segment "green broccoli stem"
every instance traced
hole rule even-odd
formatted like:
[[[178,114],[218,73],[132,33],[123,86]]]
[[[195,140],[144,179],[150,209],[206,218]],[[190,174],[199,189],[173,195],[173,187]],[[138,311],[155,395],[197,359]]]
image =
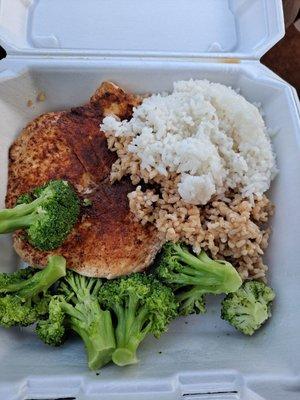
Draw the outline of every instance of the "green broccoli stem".
[[[181,261],[182,261],[188,265],[184,267],[184,272],[188,275],[199,277],[211,275],[219,276],[217,275],[223,276],[224,268],[225,264],[223,262],[220,266],[218,262],[211,259],[202,251],[198,256],[198,257],[194,255],[188,251],[183,250],[180,246],[176,245],[175,244],[175,248]],[[212,270],[212,267],[217,268]],[[187,267],[191,265],[191,268]]]
[[[50,194],[46,192],[46,194],[42,195],[38,198],[29,203],[24,204],[20,204],[16,206],[13,208],[11,208],[0,210],[0,220],[2,226],[2,221],[4,221],[8,219],[17,219],[21,217],[23,217],[34,212],[45,200],[49,195]]]
[[[186,300],[191,298],[195,298],[203,295],[207,293],[203,288],[197,286],[193,286],[190,290],[187,290],[182,292],[176,293],[176,299],[180,302],[182,302]]]
[[[29,299],[33,299],[40,293],[44,293],[59,279],[66,275],[66,261],[64,257],[55,255],[48,258],[48,264],[44,269],[37,272],[30,278],[17,283],[13,283],[9,284],[4,287],[0,287],[0,293],[12,293],[17,292],[19,297],[25,300]]]
[[[88,365],[91,370],[96,370],[107,364],[112,359],[112,354],[116,347],[115,343],[115,339],[113,326],[110,311],[101,309],[97,299],[88,300],[77,308],[66,302],[62,303],[62,308],[65,313],[69,315],[69,322],[71,329],[75,331],[82,339],[85,345],[88,361]]]
[[[149,331],[151,326],[150,320],[147,325],[147,318],[148,312],[146,307],[139,307],[139,299],[135,296],[131,294],[127,306],[123,308],[119,306],[114,308],[118,321],[116,329],[116,335],[117,349],[113,352],[112,359],[115,364],[119,366],[123,366],[137,363],[138,359],[136,354],[138,347]]]
[[[216,261],[211,259],[202,251],[197,257],[190,253],[190,252],[183,249],[178,245],[174,245],[175,250],[180,261],[185,263],[182,273],[173,273],[172,281],[181,285],[194,285],[197,280],[204,290],[206,287],[206,291],[215,294],[234,292],[239,288],[242,282],[238,272],[233,268],[231,264],[225,261]]]
[[[18,229],[22,229],[27,228],[35,222],[38,217],[39,206],[44,203],[45,200],[49,195],[47,191],[46,194],[40,196],[40,197],[28,204],[21,204],[11,209],[6,209],[0,210],[0,234],[8,233],[13,232]]]
[[[99,369],[103,366],[110,362],[112,358],[112,354],[115,349],[115,343],[113,327],[110,312],[106,310],[107,311],[102,311],[97,320],[98,328],[92,335],[88,333],[83,329],[78,329],[73,325],[74,329],[81,337],[84,342],[86,348],[88,360],[88,365],[91,370]]]
[[[36,218],[36,214],[29,214],[27,215],[26,215],[14,218],[12,217],[8,219],[0,220],[0,234],[10,233],[15,231],[19,229],[23,229],[28,227],[34,222]]]

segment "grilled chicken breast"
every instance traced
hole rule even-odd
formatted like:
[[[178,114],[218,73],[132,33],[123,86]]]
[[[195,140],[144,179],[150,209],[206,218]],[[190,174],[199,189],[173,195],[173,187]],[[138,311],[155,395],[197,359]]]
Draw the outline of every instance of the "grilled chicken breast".
[[[108,150],[104,134],[98,128],[104,116],[113,113],[122,119],[131,117],[133,107],[140,103],[140,97],[127,94],[113,83],[105,82],[95,93],[88,104],[68,111],[44,114],[36,119],[27,126],[11,147],[9,157],[9,170],[6,206],[13,207],[18,197],[23,193],[27,192],[51,179],[67,179],[73,184],[81,198],[91,199],[92,205],[82,208],[81,218],[62,246],[51,252],[43,252],[34,248],[25,240],[23,231],[19,231],[14,234],[14,247],[22,259],[32,265],[45,266],[48,254],[60,254],[66,257],[68,268],[87,276],[112,278],[145,269],[152,261],[162,244],[155,227],[141,225],[130,211],[127,198],[127,194],[134,189],[129,180],[123,180],[112,185],[109,180],[110,169],[117,156]]]

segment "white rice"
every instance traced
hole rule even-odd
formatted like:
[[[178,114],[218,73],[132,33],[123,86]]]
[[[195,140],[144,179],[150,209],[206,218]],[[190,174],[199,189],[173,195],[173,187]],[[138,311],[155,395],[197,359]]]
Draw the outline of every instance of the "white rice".
[[[232,89],[223,85],[202,80],[176,81],[172,94],[155,94],[145,99],[140,106],[136,108],[130,121],[119,121],[114,115],[104,118],[101,130],[119,137],[125,136],[132,138],[127,150],[136,154],[140,161],[142,169],[149,171],[156,170],[159,174],[167,177],[173,172],[181,174],[177,190],[184,201],[191,204],[206,204],[214,194],[222,194],[228,189],[238,189],[244,197],[263,194],[269,187],[270,183],[276,172],[275,158],[265,124],[258,108]]]

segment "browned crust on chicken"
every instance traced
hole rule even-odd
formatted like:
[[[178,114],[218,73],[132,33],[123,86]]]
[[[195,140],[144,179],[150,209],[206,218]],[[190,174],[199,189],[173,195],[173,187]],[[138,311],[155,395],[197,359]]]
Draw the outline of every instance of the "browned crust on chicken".
[[[129,209],[127,194],[135,188],[126,180],[111,185],[109,181],[110,168],[116,156],[108,150],[104,134],[98,129],[104,115],[114,113],[122,119],[131,117],[133,106],[139,105],[140,99],[125,93],[115,85],[105,82],[91,98],[91,102],[84,106],[75,108],[67,112],[48,113],[37,118],[26,127],[11,147],[10,152],[8,186],[6,201],[7,207],[13,207],[18,196],[51,179],[67,179],[73,184],[81,197],[91,199],[93,205],[83,208],[80,220],[63,245],[50,254],[60,254],[66,257],[68,267],[84,275],[110,278],[142,270],[151,263],[161,245],[157,232],[152,226],[143,226],[135,220]],[[20,257],[31,265],[44,266],[50,253],[40,251],[32,247],[24,238],[23,232],[17,232],[14,236],[14,246]]]
[[[100,108],[102,110],[103,116],[105,116],[113,114],[117,116],[121,119],[130,119],[132,115],[132,108],[138,106],[141,102],[141,97],[139,96],[124,92],[121,88],[114,84],[110,82],[103,82],[101,86],[99,87],[91,98],[90,103],[92,107]]]

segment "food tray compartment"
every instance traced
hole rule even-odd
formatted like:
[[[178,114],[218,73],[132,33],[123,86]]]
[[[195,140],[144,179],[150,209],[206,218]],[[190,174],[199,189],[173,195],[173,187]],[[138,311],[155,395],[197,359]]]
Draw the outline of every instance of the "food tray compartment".
[[[219,317],[219,298],[210,298],[207,315],[179,319],[172,324],[168,333],[159,340],[150,337],[142,344],[139,354],[140,364],[122,369],[112,365],[103,368],[99,376],[87,370],[82,342],[72,339],[59,349],[49,348],[36,339],[29,329],[0,330],[0,398],[7,400],[36,399],[74,396],[78,399],[149,399],[155,396],[160,399],[249,399],[294,400],[299,398],[299,385],[300,355],[298,351],[300,322],[297,316],[300,303],[299,281],[300,275],[299,263],[300,211],[298,203],[300,196],[300,133],[299,107],[294,90],[259,63],[248,62],[237,64],[146,61],[138,64],[134,61],[120,61],[90,59],[88,64],[80,60],[33,60],[9,59],[1,63],[0,86],[1,133],[0,154],[1,169],[0,196],[3,205],[6,186],[7,156],[9,146],[24,125],[43,112],[63,109],[84,103],[103,80],[111,80],[129,91],[142,93],[171,90],[173,81],[192,78],[207,79],[234,87],[250,101],[261,104],[267,125],[275,136],[273,141],[280,171],[272,186],[271,197],[276,205],[276,213],[271,223],[273,233],[265,260],[270,266],[270,280],[277,293],[273,319],[253,337],[247,338],[237,333]],[[2,269],[15,270],[18,261],[11,248],[11,238],[0,236],[0,261]],[[41,92],[45,93],[45,102],[36,102],[36,96]],[[27,100],[33,100],[33,105],[28,107]]]

